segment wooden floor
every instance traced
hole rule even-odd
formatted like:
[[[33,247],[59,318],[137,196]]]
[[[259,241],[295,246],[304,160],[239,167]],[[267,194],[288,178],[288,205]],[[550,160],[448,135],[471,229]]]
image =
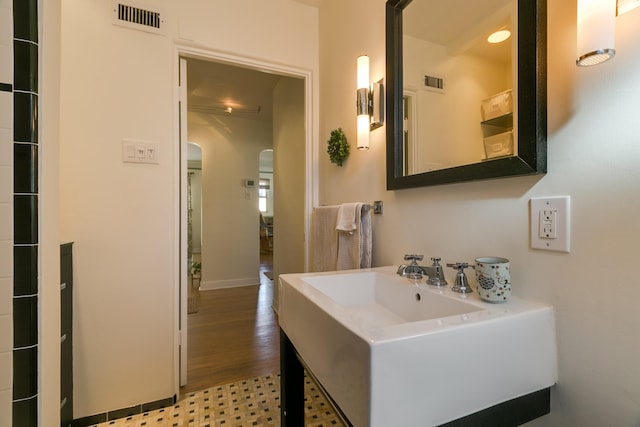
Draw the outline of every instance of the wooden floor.
[[[198,312],[188,315],[188,344],[187,385],[180,389],[182,395],[214,386],[273,373],[279,373],[279,330],[275,314],[272,309],[273,283],[262,272],[272,270],[272,255],[261,255],[260,277],[261,285],[199,292],[201,297]]]

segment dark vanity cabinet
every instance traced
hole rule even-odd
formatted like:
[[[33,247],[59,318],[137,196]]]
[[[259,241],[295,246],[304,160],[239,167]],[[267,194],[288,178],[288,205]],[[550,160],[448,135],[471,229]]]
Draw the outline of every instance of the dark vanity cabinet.
[[[60,382],[61,386],[60,402],[61,418],[61,427],[66,427],[71,426],[73,419],[73,371],[72,352],[73,348],[72,344],[73,340],[72,331],[72,305],[73,283],[72,243],[66,243],[61,245],[60,252],[60,288],[61,296],[60,300],[61,308],[61,365],[60,370],[61,378]]]

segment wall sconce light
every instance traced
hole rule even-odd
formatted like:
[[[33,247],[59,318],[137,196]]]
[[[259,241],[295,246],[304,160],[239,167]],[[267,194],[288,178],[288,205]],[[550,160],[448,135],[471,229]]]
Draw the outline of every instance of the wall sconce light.
[[[578,0],[577,21],[577,55],[576,64],[579,66],[590,66],[602,63],[614,57],[615,55],[615,34],[616,0]]]
[[[357,64],[357,150],[369,150],[369,132],[382,126],[384,115],[384,93],[382,79],[370,85],[369,80],[369,56],[358,56]]]

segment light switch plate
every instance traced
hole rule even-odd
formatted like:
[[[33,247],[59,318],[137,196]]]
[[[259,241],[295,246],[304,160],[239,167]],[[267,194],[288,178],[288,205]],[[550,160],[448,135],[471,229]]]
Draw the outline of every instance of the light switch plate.
[[[122,161],[126,163],[136,163],[159,164],[159,143],[152,141],[144,141],[128,139],[122,139]]]
[[[570,196],[556,196],[552,197],[531,198],[530,203],[530,240],[531,248],[544,250],[564,252],[570,252]]]

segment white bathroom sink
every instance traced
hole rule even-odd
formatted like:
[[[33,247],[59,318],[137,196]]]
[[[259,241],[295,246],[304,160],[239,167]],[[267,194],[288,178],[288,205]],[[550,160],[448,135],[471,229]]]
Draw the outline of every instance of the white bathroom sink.
[[[303,280],[341,306],[349,306],[349,317],[359,317],[361,322],[366,322],[369,329],[373,327],[380,328],[385,326],[396,325],[425,320],[447,317],[481,310],[481,308],[462,301],[431,293],[423,300],[421,295],[416,292],[417,287],[407,286],[407,280],[389,280],[389,276],[378,272],[369,271],[349,274],[339,274],[315,276],[307,276]]]
[[[280,276],[279,323],[301,358],[354,426],[422,426],[439,425],[553,385],[557,379],[555,332],[553,307],[525,301],[514,297],[501,305],[481,301],[475,293],[465,297],[451,291],[449,286],[443,289],[421,289],[395,274],[394,266],[364,270],[324,273],[288,274]]]

